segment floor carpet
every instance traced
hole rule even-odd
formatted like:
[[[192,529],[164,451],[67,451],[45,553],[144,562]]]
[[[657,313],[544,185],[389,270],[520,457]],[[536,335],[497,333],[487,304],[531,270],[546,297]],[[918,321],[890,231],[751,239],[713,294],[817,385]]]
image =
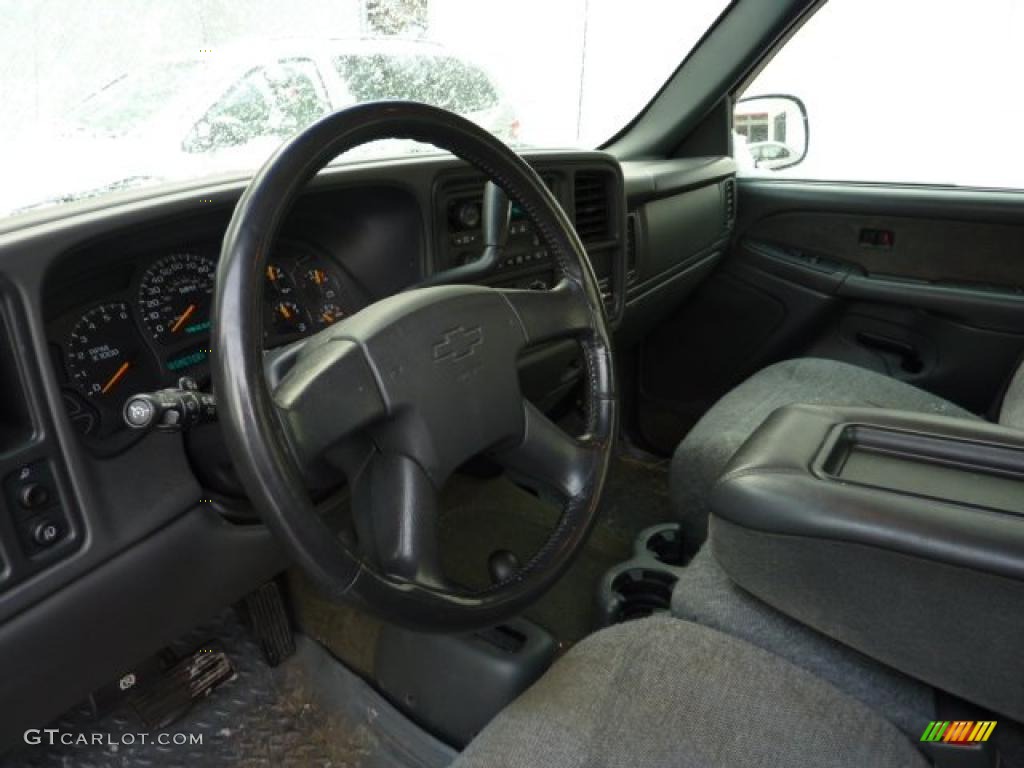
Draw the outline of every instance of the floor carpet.
[[[561,580],[524,615],[550,631],[564,649],[596,629],[596,590],[606,570],[630,556],[635,535],[644,528],[671,519],[668,497],[667,463],[643,461],[621,455],[613,460],[601,503],[599,519],[582,552]],[[508,549],[525,562],[541,545],[557,519],[560,511],[502,477],[487,479],[459,475],[450,482],[442,497],[440,521],[442,560],[447,577],[472,588],[488,584],[487,558],[495,549]],[[380,623],[353,608],[335,605],[322,598],[301,574],[293,573],[290,582],[300,624],[311,636],[323,643],[360,674],[372,678],[373,652]]]

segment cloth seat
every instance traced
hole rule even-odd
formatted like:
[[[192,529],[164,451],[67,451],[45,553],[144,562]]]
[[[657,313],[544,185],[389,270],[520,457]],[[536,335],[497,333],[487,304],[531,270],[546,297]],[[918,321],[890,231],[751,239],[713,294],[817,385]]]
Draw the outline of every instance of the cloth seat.
[[[831,684],[862,702],[915,740],[919,737],[924,724],[937,717],[935,693],[931,687],[898,672],[788,617],[735,585],[713,556],[709,541],[682,571],[672,595],[671,607],[673,616],[718,630],[774,653]]]
[[[673,618],[657,617],[614,626],[588,637],[560,659],[542,679],[497,716],[454,762],[452,768],[588,768],[600,766],[632,768],[831,768],[858,766],[921,768],[929,764],[904,734],[871,709],[816,676],[767,651],[713,629]]]
[[[682,527],[687,548],[693,553],[707,537],[709,492],[733,455],[743,443],[771,413],[783,406],[800,403],[848,406],[871,406],[975,419],[979,417],[948,401],[905,383],[866,369],[830,360],[811,358],[797,358],[766,367],[725,395],[703,416],[676,449],[670,470],[670,492],[673,509]],[[1016,417],[1024,427],[1024,376],[1021,368],[1006,395],[1001,423],[1011,423]]]

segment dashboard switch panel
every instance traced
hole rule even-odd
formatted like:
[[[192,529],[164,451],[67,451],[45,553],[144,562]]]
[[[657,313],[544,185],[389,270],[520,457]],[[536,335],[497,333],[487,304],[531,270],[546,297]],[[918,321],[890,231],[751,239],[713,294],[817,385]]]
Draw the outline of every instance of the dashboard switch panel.
[[[47,462],[43,460],[34,462],[8,474],[4,481],[5,491],[9,507],[25,514],[33,513],[45,507],[56,498],[52,473]]]
[[[69,532],[69,525],[60,503],[52,470],[47,460],[39,460],[23,466],[8,474],[4,481],[4,490],[8,509],[12,511],[13,522],[19,533],[24,554],[30,557],[49,549],[63,540]]]

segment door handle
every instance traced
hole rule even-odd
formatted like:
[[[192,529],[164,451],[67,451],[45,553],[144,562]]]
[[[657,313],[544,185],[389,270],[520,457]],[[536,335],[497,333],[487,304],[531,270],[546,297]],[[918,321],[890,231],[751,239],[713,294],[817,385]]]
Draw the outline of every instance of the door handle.
[[[894,355],[899,358],[901,368],[908,373],[915,374],[919,373],[925,368],[919,352],[912,344],[905,341],[869,331],[858,331],[856,335],[857,342],[867,348]]]

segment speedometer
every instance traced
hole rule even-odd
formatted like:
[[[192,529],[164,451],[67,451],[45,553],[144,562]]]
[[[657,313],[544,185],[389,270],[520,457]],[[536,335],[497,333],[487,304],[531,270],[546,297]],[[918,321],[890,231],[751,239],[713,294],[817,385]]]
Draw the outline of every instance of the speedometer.
[[[143,276],[139,291],[139,309],[144,322],[152,337],[159,343],[169,345],[209,331],[215,268],[214,262],[207,257],[191,253],[180,253],[170,255],[154,263]]]

